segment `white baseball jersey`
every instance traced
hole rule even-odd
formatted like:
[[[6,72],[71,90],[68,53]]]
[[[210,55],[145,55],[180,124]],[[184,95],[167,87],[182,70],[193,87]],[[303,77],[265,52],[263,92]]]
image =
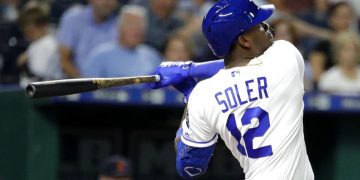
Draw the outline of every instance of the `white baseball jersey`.
[[[197,147],[207,147],[216,143],[218,135],[222,138],[226,145],[238,160],[243,168],[246,179],[297,180],[310,180],[315,178],[307,155],[303,131],[303,111],[304,105],[303,100],[304,88],[303,84],[304,66],[303,58],[297,49],[290,43],[286,41],[275,41],[273,45],[266,50],[264,54],[251,60],[247,66],[238,67],[222,70],[212,77],[199,83],[194,89],[189,98],[188,111],[182,124],[183,132],[181,139],[186,145]]]

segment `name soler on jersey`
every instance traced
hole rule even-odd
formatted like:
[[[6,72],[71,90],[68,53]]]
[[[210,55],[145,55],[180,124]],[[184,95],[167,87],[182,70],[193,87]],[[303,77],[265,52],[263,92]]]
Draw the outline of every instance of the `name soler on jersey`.
[[[215,94],[215,98],[217,102],[221,107],[222,105],[222,112],[224,113],[228,111],[229,109],[233,109],[240,105],[247,104],[247,103],[255,101],[259,99],[268,98],[267,85],[267,81],[266,77],[259,77],[257,78],[244,81],[244,84],[235,84],[232,86],[226,88],[222,91]]]

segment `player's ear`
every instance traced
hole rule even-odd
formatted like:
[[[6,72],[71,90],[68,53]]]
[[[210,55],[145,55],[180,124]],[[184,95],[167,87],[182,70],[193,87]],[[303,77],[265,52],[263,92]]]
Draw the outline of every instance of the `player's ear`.
[[[237,42],[241,47],[245,49],[249,49],[250,48],[250,44],[249,37],[245,35],[242,35],[238,37]]]

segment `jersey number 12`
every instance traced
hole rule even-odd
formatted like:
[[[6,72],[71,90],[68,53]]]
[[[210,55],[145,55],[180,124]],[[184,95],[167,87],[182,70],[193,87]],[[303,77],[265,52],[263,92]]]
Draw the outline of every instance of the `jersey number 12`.
[[[247,109],[241,119],[242,126],[250,125],[253,118],[257,118],[259,120],[259,124],[257,127],[248,129],[243,136],[240,131],[237,127],[237,125],[234,114],[232,112],[229,116],[226,124],[227,128],[235,138],[238,142],[237,147],[241,154],[248,157],[253,158],[260,158],[270,156],[273,154],[271,145],[260,147],[256,149],[253,148],[253,139],[256,137],[262,137],[270,127],[269,118],[268,112],[259,107],[254,107],[256,108],[251,108]],[[245,147],[240,143],[242,136],[244,140]]]

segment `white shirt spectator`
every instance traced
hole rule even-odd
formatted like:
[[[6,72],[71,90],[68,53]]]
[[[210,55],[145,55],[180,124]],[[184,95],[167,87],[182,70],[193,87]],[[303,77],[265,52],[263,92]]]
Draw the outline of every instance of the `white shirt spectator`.
[[[29,59],[28,60],[28,66],[31,72],[37,76],[41,77],[44,79],[51,79],[58,78],[58,73],[54,70],[58,69],[59,65],[56,58],[57,54],[57,47],[58,47],[56,39],[54,35],[50,34],[44,36],[30,44],[29,48],[27,49],[26,53]]]
[[[319,84],[319,88],[320,90],[336,94],[345,95],[359,95],[360,93],[360,65],[357,69],[357,75],[356,79],[350,79],[343,74],[342,71],[339,66],[334,66],[324,73],[320,79]]]

